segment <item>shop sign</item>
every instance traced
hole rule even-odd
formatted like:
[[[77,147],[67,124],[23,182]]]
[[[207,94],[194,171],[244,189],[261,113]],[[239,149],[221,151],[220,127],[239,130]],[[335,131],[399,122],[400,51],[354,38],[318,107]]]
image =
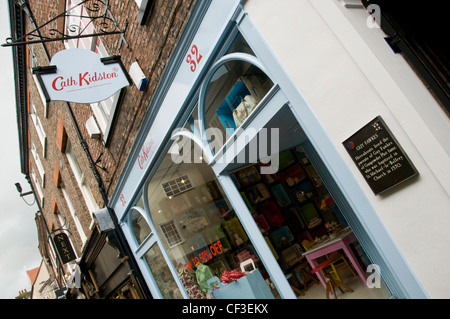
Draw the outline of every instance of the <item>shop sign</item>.
[[[54,243],[63,264],[65,264],[76,259],[76,256],[73,249],[69,239],[66,233],[60,233],[58,234],[57,234],[53,237]]]
[[[140,169],[143,170],[147,165],[152,155],[154,150],[152,149],[154,144],[153,140],[150,136],[144,143],[137,157],[137,161]]]
[[[201,262],[202,264],[207,262],[217,255],[219,255],[223,250],[222,244],[221,244],[220,240],[216,242],[215,242],[208,246],[206,246],[199,250],[195,252],[194,251],[194,255],[185,265],[185,266],[188,272],[192,270],[194,266],[198,266]]]
[[[418,172],[389,129],[381,117],[378,116],[342,143],[376,196],[379,194],[418,174]]]
[[[48,101],[54,100],[78,103],[94,103],[104,100],[108,98],[124,87],[130,85],[131,81],[118,56],[102,58],[93,51],[76,48],[61,51],[55,54],[50,62],[50,66],[33,68],[33,72],[37,77],[45,96]]]

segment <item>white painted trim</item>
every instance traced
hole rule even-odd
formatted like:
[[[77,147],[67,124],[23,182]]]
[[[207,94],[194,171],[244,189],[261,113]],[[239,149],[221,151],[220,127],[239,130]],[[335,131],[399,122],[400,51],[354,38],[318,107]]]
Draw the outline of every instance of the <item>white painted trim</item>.
[[[248,209],[246,204],[240,194],[230,176],[226,175],[218,176],[218,179],[227,197],[232,204],[236,213],[238,216],[241,223],[263,263],[278,291],[281,297],[288,299],[297,299],[297,298],[273,254],[266,242],[261,232]]]

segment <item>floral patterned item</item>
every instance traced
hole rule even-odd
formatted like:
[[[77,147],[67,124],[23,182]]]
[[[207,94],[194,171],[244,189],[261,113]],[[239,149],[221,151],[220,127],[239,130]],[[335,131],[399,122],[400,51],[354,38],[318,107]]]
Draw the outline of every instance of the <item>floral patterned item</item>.
[[[188,295],[190,299],[209,299],[207,294],[201,289],[197,282],[196,278],[195,273],[193,270],[189,271],[181,264],[180,263],[177,267],[178,274],[180,279],[183,284]]]

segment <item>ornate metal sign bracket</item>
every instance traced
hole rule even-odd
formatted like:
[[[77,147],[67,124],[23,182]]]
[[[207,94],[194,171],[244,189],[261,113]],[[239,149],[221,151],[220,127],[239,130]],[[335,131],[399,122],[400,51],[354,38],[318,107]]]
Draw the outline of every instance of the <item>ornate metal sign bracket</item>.
[[[109,7],[109,0],[83,0],[51,19],[24,35],[18,38],[7,38],[5,43],[1,45],[4,47],[49,42],[70,40],[84,38],[104,36],[119,34],[120,38],[117,49],[120,50],[123,43],[128,47],[128,44],[124,37],[129,22],[126,20],[122,29],[120,28]],[[34,18],[29,7],[27,0],[14,0],[33,20]]]

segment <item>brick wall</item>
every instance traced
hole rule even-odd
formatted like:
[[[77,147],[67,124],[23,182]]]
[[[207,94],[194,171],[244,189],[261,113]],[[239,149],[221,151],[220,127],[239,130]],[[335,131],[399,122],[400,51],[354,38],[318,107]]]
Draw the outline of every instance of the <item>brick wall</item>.
[[[119,27],[123,27],[127,19],[128,25],[125,35],[128,47],[123,43],[121,49],[117,50],[121,36],[115,35],[102,38],[109,49],[109,55],[119,55],[127,71],[133,62],[138,61],[149,83],[145,91],[141,92],[133,85],[126,88],[122,103],[118,106],[116,123],[110,134],[110,140],[106,148],[100,140],[90,138],[84,123],[93,115],[90,105],[69,103],[74,120],[82,138],[86,141],[89,156],[95,161],[101,156],[101,160],[96,168],[108,198],[112,195],[148,108],[162,75],[189,15],[195,0],[156,0],[146,24],[141,26],[136,19],[138,8],[134,0],[110,0],[110,7]],[[56,227],[60,227],[55,211],[69,220],[77,253],[81,255],[81,240],[77,232],[72,230],[75,226],[60,187],[66,189],[85,233],[88,237],[92,220],[61,143],[62,126],[85,175],[85,182],[90,188],[98,207],[104,207],[104,202],[99,189],[99,185],[93,173],[93,167],[89,165],[88,156],[83,149],[66,102],[51,101],[47,108],[47,116],[44,115],[45,110],[30,71],[28,78],[29,99],[35,106],[47,137],[46,154],[40,158],[46,173],[46,179],[43,190],[44,194],[43,210],[47,221],[52,220]],[[61,8],[61,1],[51,0],[29,0],[30,6],[38,26],[57,15]],[[46,66],[53,55],[64,49],[63,43],[59,41],[45,43],[46,53],[42,44],[30,45],[40,66]],[[43,154],[34,125],[29,117],[30,138],[34,141],[39,154]],[[57,19],[48,26],[57,29],[62,27]],[[36,164],[32,158],[29,165],[37,171]],[[33,27],[28,20],[28,31]],[[56,177],[60,184],[54,182]]]

